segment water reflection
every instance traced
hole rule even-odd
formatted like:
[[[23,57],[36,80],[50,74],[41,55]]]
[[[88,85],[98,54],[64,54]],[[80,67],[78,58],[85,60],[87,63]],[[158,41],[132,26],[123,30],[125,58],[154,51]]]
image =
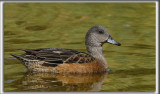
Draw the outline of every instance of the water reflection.
[[[21,79],[14,82],[15,83],[17,84],[16,87],[17,88],[23,91],[56,91],[100,91],[102,89],[102,85],[107,76],[107,73],[95,74],[61,74],[43,73],[35,73],[27,72]]]

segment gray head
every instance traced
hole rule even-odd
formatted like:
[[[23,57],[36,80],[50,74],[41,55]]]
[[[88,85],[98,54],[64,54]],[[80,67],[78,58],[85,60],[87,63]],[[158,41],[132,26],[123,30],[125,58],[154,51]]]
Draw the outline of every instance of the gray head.
[[[120,46],[121,44],[120,43],[115,41],[111,36],[106,28],[102,26],[94,26],[90,28],[87,33],[85,38],[85,42],[86,46],[99,47],[101,47],[104,43],[108,43]]]

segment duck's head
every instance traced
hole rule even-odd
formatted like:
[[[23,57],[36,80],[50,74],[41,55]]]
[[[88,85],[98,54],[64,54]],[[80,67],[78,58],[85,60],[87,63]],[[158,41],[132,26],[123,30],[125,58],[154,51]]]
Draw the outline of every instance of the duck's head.
[[[121,44],[120,43],[115,41],[111,36],[108,31],[104,26],[94,26],[90,28],[87,33],[85,39],[85,44],[88,46],[98,47],[103,45],[104,43],[108,43],[120,46]]]

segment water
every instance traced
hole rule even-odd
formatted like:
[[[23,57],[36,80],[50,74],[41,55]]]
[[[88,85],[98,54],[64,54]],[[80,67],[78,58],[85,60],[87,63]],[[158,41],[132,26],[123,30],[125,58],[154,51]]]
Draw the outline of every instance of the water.
[[[71,91],[127,91],[125,92],[134,91],[155,91],[155,3],[5,3],[4,6],[4,91]],[[117,46],[109,44],[106,44],[103,46],[104,54],[108,62],[110,71],[106,73],[102,74],[96,74],[70,75],[59,75],[44,73],[28,73],[25,67],[17,60],[13,58],[10,54],[22,54],[23,52],[16,49],[23,48],[31,49],[36,48],[69,48],[81,51],[86,52],[84,41],[85,35],[89,28],[94,25],[102,25],[106,27],[111,35],[114,39],[122,44],[121,46]]]

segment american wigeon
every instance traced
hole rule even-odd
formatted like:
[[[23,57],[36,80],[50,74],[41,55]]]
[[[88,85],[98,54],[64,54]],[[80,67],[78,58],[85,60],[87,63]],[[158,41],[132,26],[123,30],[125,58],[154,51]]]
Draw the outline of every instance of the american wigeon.
[[[27,67],[28,70],[36,72],[44,72],[63,73],[90,73],[105,72],[108,67],[108,65],[103,53],[102,45],[105,43],[109,43],[114,44],[120,46],[121,44],[115,41],[108,32],[108,31],[105,27],[101,26],[92,26],[88,31],[85,38],[85,43],[88,53],[80,52],[76,50],[70,49],[56,48],[52,48],[34,49],[20,49],[26,52],[25,54],[20,55],[16,55],[10,54],[21,61],[23,65]]]

